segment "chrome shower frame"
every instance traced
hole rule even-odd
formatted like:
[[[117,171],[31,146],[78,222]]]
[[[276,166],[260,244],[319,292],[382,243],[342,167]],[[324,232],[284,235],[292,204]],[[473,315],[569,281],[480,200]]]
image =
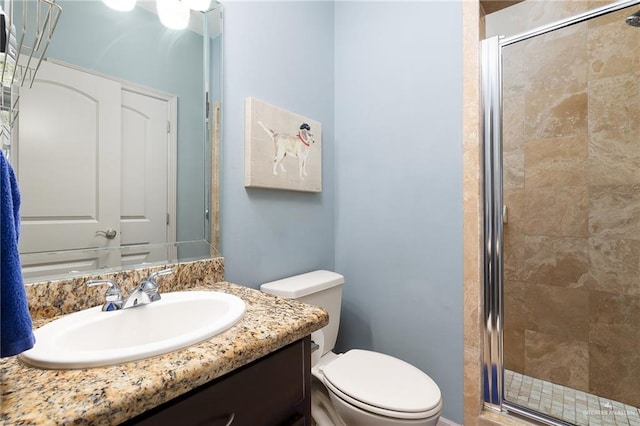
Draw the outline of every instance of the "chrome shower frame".
[[[510,37],[493,37],[480,42],[481,113],[483,154],[482,159],[483,181],[483,276],[484,284],[482,289],[483,311],[483,333],[482,363],[484,408],[490,410],[511,413],[553,426],[571,426],[571,424],[504,399],[503,326],[503,289],[504,273],[503,250],[503,230],[502,131],[503,118],[502,101],[502,49],[507,46],[563,28],[583,22],[628,7],[640,4],[640,0],[623,0]]]

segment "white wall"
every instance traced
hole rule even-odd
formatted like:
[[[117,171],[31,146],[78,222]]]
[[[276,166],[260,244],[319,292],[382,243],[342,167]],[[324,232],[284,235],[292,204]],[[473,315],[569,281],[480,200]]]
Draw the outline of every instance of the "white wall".
[[[320,268],[334,269],[347,277],[338,350],[357,347],[377,350],[405,359],[430,374],[443,390],[445,417],[462,424],[462,166],[462,15],[460,2],[225,2],[224,77],[221,224],[222,250],[227,280],[255,287],[268,280]],[[315,194],[244,188],[244,97],[252,96],[318,120],[323,124],[323,193]]]

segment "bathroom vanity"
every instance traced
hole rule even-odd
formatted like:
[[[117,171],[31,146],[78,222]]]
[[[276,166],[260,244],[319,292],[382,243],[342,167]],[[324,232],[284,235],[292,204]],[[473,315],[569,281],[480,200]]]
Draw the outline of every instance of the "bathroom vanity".
[[[308,336],[258,360],[145,413],[125,423],[127,425],[153,426],[168,425],[193,426],[206,424],[212,426],[301,425],[310,425],[311,414],[310,385],[310,337]]]
[[[75,370],[48,370],[30,367],[14,357],[0,360],[0,424],[29,424],[128,425],[189,424],[236,425],[309,424],[310,408],[310,334],[328,323],[328,313],[317,307],[264,294],[257,290],[225,282],[216,282],[214,277],[197,281],[197,286],[190,289],[227,292],[242,298],[246,304],[246,312],[243,318],[228,330],[205,341],[180,350],[142,360],[106,367]],[[38,327],[55,318],[34,318],[34,326]],[[190,290],[174,288],[166,291]],[[51,307],[61,303],[51,301]]]

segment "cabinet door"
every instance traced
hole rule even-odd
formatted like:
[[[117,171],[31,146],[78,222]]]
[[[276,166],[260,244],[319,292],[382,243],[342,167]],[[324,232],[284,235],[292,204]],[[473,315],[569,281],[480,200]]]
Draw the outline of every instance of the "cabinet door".
[[[229,426],[249,426],[310,425],[310,339],[307,337],[271,354],[159,407],[128,422],[129,425],[154,426],[170,425]]]

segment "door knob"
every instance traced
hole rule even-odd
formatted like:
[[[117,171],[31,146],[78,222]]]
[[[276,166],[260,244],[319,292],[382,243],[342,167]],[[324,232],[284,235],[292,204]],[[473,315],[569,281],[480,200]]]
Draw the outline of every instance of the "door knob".
[[[102,235],[106,237],[108,239],[114,239],[117,235],[117,231],[114,229],[109,229],[105,231],[96,231],[96,235]]]

